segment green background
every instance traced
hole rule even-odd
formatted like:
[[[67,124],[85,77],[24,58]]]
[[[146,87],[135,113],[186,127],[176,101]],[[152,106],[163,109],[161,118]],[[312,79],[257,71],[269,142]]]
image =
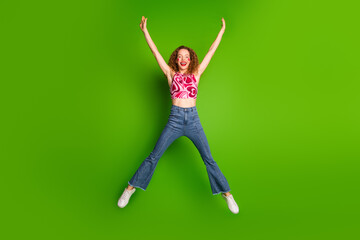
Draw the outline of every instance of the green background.
[[[90,0],[86,1],[2,1],[0,5],[1,41],[1,179],[2,235],[9,239],[122,239],[136,237],[150,239],[273,239],[358,239],[359,213],[359,78],[359,5],[353,1],[271,0],[237,1],[136,1]],[[239,215],[232,214],[221,196],[212,194],[205,166],[196,148],[188,138],[180,137],[169,147],[160,160],[147,190],[138,189],[124,209],[117,208],[117,201],[135,171],[152,150],[168,118],[171,102],[167,81],[150,50],[139,26],[142,16],[148,17],[147,26],[152,38],[166,62],[177,46],[184,45],[194,48],[201,62],[221,28],[221,17],[226,20],[226,29],[221,42],[199,83],[197,109],[214,158],[230,184],[231,191],[240,208]]]

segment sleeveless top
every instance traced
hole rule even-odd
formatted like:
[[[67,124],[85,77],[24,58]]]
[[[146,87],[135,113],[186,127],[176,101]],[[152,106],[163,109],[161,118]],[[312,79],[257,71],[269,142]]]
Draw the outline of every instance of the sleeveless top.
[[[195,99],[197,98],[198,86],[198,82],[193,74],[190,75],[188,74],[175,73],[170,89],[171,99],[180,98],[184,99],[185,98],[190,98]]]

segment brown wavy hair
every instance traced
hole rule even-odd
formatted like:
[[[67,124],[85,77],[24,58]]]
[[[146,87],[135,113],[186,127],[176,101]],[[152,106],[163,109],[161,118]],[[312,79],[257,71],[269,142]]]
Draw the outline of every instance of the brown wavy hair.
[[[177,64],[177,56],[180,49],[185,49],[189,51],[190,55],[190,63],[187,69],[186,74],[194,74],[198,72],[199,65],[199,61],[197,55],[194,50],[190,48],[183,45],[181,45],[173,51],[168,62],[169,67],[176,72],[179,72],[179,68]]]

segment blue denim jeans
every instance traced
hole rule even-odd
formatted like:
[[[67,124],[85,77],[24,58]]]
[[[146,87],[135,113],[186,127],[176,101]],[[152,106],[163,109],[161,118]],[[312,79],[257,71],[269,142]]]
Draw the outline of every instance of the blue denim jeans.
[[[159,160],[165,151],[173,142],[173,141],[182,136],[188,137],[194,144],[198,150],[206,167],[207,172],[209,179],[211,188],[213,195],[223,192],[229,192],[230,188],[227,180],[212,157],[207,139],[200,121],[196,106],[187,108],[172,105],[168,121],[161,134],[154,148],[147,158],[142,163],[128,183],[129,185],[146,190]]]

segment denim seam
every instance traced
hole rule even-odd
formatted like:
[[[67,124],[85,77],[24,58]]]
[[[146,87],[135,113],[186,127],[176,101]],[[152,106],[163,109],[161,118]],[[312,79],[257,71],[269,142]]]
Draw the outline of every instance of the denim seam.
[[[200,128],[198,128],[198,123],[195,123],[195,126],[198,132],[198,136],[199,136],[200,140],[204,146],[206,145],[200,133],[199,132],[200,132]],[[209,155],[211,154],[210,152]]]
[[[205,141],[204,143],[202,136],[199,134],[198,135],[199,137],[201,142],[205,145]],[[209,175],[209,179],[211,186],[215,186],[215,184],[211,181],[211,177]],[[199,130],[197,123],[196,122],[195,126],[199,133]],[[219,194],[221,191],[218,193],[213,193],[213,195]],[[209,173],[209,171],[207,170],[208,175]],[[210,152],[209,154],[211,154]],[[207,169],[207,166],[206,167]]]
[[[164,142],[163,140],[163,144],[159,147],[159,152],[162,152],[162,149],[163,147],[171,136],[170,134],[165,140]],[[149,177],[153,175],[154,172],[152,172],[152,174],[149,174],[149,175],[145,181],[146,182],[148,181]],[[155,157],[156,159],[159,155],[159,153],[156,153]],[[154,171],[155,171],[156,166],[155,165]],[[156,164],[157,166],[157,163]]]
[[[168,136],[165,140],[164,142],[163,140],[163,143],[159,149],[159,152],[161,152],[164,145],[166,144],[168,140],[171,136],[172,135],[168,135]],[[159,153],[158,153],[154,156],[157,157],[159,156]]]
[[[199,132],[200,131],[198,127],[198,123],[195,123],[195,126],[198,132],[197,136],[198,134],[199,138],[203,145],[205,145],[205,143],[202,138],[201,134]],[[209,178],[210,186],[215,186],[211,179],[208,168],[207,164],[204,165],[206,165],[207,173]],[[205,164],[205,161],[204,162]]]
[[[209,173],[210,173],[208,169],[208,165],[207,167],[206,165],[207,173],[209,176],[210,186],[216,186],[215,185],[213,182]],[[211,187],[212,191],[213,193],[213,191],[212,187]]]
[[[144,182],[148,182],[148,180],[153,174],[155,170],[156,166],[155,165],[154,171],[150,174],[148,176],[145,180]],[[156,164],[157,166],[157,163]]]

